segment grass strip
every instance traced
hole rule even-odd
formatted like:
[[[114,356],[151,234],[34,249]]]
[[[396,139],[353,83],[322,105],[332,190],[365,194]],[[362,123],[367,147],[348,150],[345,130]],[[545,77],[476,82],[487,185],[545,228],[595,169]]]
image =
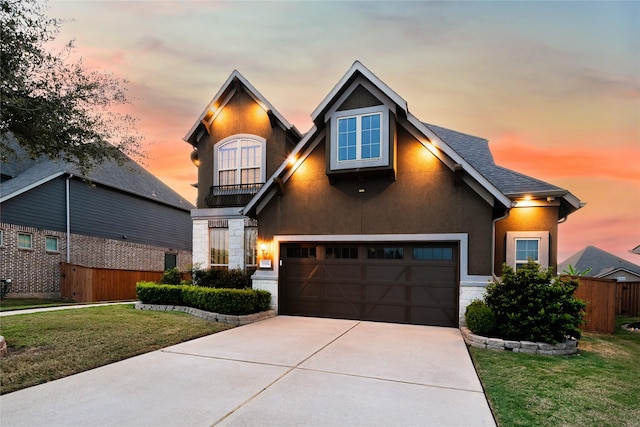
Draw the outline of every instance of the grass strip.
[[[7,311],[27,309],[36,308],[40,308],[60,306],[80,304],[64,299],[49,299],[27,298],[7,298],[0,300],[0,311]]]
[[[133,304],[127,304],[7,316],[2,318],[0,324],[0,334],[5,337],[9,350],[9,355],[0,359],[0,393],[3,394],[64,377],[178,343],[224,330],[231,326],[196,318],[184,313],[134,310]]]
[[[585,333],[579,345],[580,353],[570,356],[543,356],[473,348],[469,349],[478,373],[499,426],[629,426],[640,426],[640,369],[638,363],[640,359],[640,334],[624,331],[618,326],[614,335]],[[636,321],[639,319],[622,319],[619,323]]]

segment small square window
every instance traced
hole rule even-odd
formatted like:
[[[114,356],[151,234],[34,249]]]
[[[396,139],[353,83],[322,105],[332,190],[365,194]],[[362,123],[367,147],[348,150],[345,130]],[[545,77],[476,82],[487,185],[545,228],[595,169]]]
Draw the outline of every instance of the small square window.
[[[56,252],[59,250],[58,245],[58,238],[56,237],[52,237],[48,236],[46,237],[45,238],[45,247],[46,251],[51,252]]]
[[[17,244],[18,248],[23,249],[32,249],[32,234],[18,233],[18,240]]]
[[[506,240],[506,263],[512,268],[516,270],[520,268],[531,259],[543,268],[548,268],[550,259],[550,237],[548,231],[507,231]]]
[[[523,266],[530,260],[539,263],[539,249],[540,239],[516,239],[515,244],[516,248],[515,262],[516,270],[520,269]]]
[[[376,106],[333,112],[330,117],[330,141],[328,155],[330,159],[328,167],[332,172],[366,168],[391,168],[391,145],[389,131],[389,109],[384,106],[376,105]]]

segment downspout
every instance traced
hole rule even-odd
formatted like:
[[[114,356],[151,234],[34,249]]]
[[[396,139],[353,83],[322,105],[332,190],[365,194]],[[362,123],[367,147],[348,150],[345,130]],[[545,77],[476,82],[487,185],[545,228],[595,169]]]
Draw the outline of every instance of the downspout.
[[[496,223],[501,220],[507,219],[509,217],[511,208],[509,208],[503,216],[496,218],[492,221],[492,245],[491,268],[493,280],[496,281],[499,279],[495,272],[495,261],[496,239]]]
[[[73,178],[73,174],[69,174],[66,180],[66,188],[65,186],[66,194],[66,253],[66,262],[70,263],[71,238],[70,219],[70,179]]]

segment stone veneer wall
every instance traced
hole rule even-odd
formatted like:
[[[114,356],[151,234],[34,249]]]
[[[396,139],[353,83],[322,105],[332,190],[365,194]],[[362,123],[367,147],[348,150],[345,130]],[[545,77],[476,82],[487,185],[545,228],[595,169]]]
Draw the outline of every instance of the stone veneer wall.
[[[470,346],[480,348],[485,348],[495,350],[504,350],[524,353],[546,355],[569,355],[577,353],[578,349],[578,344],[576,340],[566,340],[562,343],[552,344],[541,342],[519,341],[504,340],[497,338],[489,338],[473,334],[467,327],[460,327],[465,343]]]
[[[6,297],[60,297],[60,274],[59,263],[66,261],[66,233],[2,223],[0,227],[3,231],[3,244],[0,248],[0,277],[12,279],[11,291]],[[182,271],[189,270],[192,262],[191,252],[122,241],[72,234],[71,239],[70,263],[97,268],[104,268],[160,271],[164,270],[164,253],[177,253],[177,266]],[[27,233],[32,235],[33,249],[18,249],[17,244],[17,233]],[[58,237],[58,251],[45,251],[45,237]]]

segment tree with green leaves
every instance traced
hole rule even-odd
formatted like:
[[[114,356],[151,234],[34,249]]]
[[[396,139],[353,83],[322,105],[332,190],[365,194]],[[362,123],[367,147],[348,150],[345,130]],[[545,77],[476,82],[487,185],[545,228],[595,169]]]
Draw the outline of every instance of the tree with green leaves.
[[[63,21],[47,17],[47,5],[40,0],[0,0],[0,154],[5,161],[12,152],[7,135],[12,134],[32,160],[44,156],[69,162],[79,167],[82,172],[87,172],[94,165],[107,160],[114,160],[121,164],[126,161],[128,156],[141,156],[140,137],[135,130],[136,119],[130,115],[117,112],[116,108],[129,103],[126,86],[127,82],[104,72],[87,70],[81,59],[71,61],[71,55],[74,50],[73,41],[69,42],[62,51],[49,50],[50,44],[58,35]]]

